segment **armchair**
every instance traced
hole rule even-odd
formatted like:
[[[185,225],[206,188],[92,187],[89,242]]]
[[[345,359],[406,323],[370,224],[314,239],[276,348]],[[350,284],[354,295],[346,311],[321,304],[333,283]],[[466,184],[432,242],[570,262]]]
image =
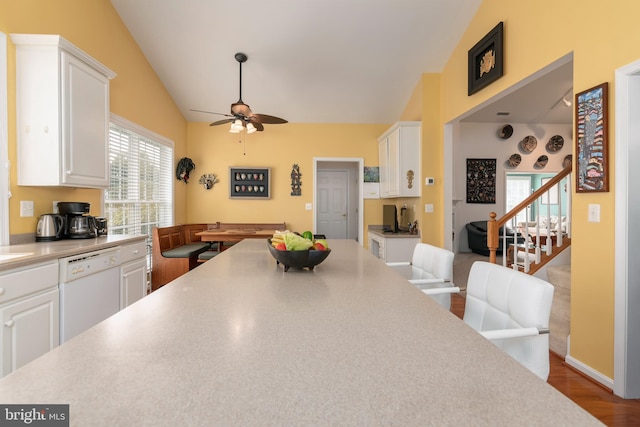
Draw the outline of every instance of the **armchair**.
[[[549,374],[549,337],[548,333],[550,314],[554,291],[554,287],[550,283],[527,274],[505,267],[491,263],[478,261],[473,264],[469,274],[465,307],[463,321],[527,368],[546,381]]]
[[[489,257],[489,250],[487,244],[487,221],[475,221],[466,224],[466,228],[468,237],[468,245],[472,252]],[[515,233],[507,228],[506,233],[507,236],[512,236],[507,238],[507,243],[514,243],[514,240],[517,240],[517,243],[524,243],[525,240],[520,233]],[[498,244],[497,253],[499,254],[503,252],[503,242],[502,238],[504,234],[504,227],[499,227],[499,234],[500,238]]]
[[[386,264],[406,277],[410,283],[421,289],[424,293],[432,297],[444,307],[450,310],[451,298],[450,293],[460,292],[460,288],[453,286],[452,280],[453,276],[453,265],[454,253],[448,250],[427,244],[423,243],[417,243],[414,249],[411,262],[390,262]]]

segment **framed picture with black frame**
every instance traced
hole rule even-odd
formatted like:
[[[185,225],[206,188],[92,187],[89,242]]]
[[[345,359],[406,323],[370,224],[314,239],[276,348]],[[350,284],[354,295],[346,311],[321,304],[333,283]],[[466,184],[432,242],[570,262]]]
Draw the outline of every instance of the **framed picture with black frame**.
[[[468,51],[468,97],[503,76],[503,71],[504,56],[503,49],[503,22],[501,22],[495,27]]]
[[[576,128],[575,132],[576,156],[576,192],[609,192],[608,167],[608,115],[607,111],[608,83],[606,82],[575,95],[575,106]]]
[[[270,199],[270,183],[271,179],[270,168],[244,167],[230,167],[230,198],[235,199]]]
[[[467,173],[466,203],[496,204],[496,159],[467,159]]]

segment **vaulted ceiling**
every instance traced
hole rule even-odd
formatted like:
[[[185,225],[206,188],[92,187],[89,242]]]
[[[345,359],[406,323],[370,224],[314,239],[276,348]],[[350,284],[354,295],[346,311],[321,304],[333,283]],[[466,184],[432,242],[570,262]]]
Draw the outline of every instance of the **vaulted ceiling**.
[[[238,52],[244,52],[249,58],[242,66],[242,99],[254,112],[278,116],[297,123],[391,123],[398,120],[422,74],[441,71],[482,0],[247,0],[240,2],[214,0],[110,0],[116,10],[185,117],[189,121],[216,121],[220,116],[190,111],[196,109],[228,114],[231,104],[239,99],[239,65],[233,56]],[[556,101],[561,94],[552,94]]]

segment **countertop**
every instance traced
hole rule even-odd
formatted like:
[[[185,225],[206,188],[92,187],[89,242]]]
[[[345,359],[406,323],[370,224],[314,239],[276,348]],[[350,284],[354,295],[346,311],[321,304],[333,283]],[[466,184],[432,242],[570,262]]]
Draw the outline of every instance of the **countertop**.
[[[381,229],[369,228],[368,231],[370,233],[375,234],[381,237],[388,238],[416,238],[420,239],[420,234],[411,234],[407,231],[400,231],[396,233],[390,232],[386,232]]]
[[[440,425],[547,425],[578,426],[601,425],[595,418],[505,354],[352,240],[328,240],[333,253],[312,271],[291,269],[286,274],[271,256],[263,240],[245,240],[71,340],[0,380],[0,403],[69,403],[71,425],[209,426],[224,425]]]
[[[24,244],[5,246],[0,246],[0,271],[31,265],[37,262],[42,262],[59,258],[76,255],[81,253],[113,247],[146,239],[145,235],[107,235],[89,239],[69,239],[50,242],[37,242]],[[20,255],[24,253],[24,256],[6,259],[2,259],[2,255]]]

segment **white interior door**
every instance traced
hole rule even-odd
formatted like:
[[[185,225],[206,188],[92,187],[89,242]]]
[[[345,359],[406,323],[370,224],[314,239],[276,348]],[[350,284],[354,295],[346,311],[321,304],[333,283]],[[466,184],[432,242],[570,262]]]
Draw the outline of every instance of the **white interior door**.
[[[327,170],[323,171],[318,171],[317,186],[317,234],[324,234],[327,238],[346,239],[348,236],[348,171],[332,170]]]

